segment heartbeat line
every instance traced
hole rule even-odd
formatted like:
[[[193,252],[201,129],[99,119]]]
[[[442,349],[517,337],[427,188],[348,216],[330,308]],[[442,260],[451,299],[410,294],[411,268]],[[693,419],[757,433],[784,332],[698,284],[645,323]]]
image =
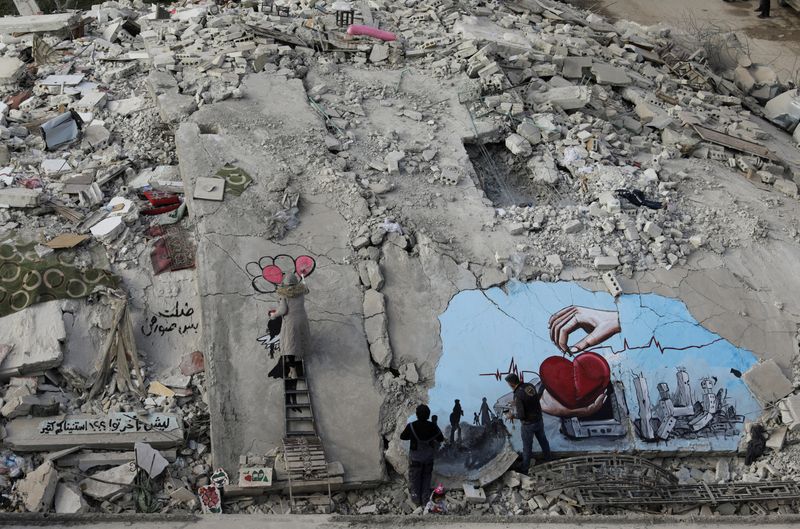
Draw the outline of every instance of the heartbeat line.
[[[601,346],[592,348],[592,351],[603,350],[608,350],[613,354],[619,354],[626,351],[637,350],[644,350],[654,346],[663,354],[668,351],[684,351],[692,349],[701,349],[712,345],[723,340],[721,337],[705,344],[680,347],[664,347],[653,335],[647,344],[640,346],[630,346],[627,339],[623,339],[623,349],[617,350],[610,346]],[[480,373],[479,376],[492,376],[499,381],[506,375],[511,374],[516,374],[523,383],[525,373],[532,374],[536,374],[536,371],[520,370],[513,356],[512,357],[507,371],[500,371],[499,368],[494,372],[490,373]]]
[[[612,354],[618,354],[632,350],[644,350],[654,346],[663,354],[668,351],[684,351],[692,349],[701,349],[712,345],[723,340],[721,337],[705,344],[697,345],[693,345],[682,347],[664,347],[653,335],[647,344],[640,346],[635,346],[631,347],[626,339],[623,339],[623,348],[620,350],[616,350],[610,346],[601,346],[592,348],[592,350],[610,350]]]
[[[521,382],[525,382],[525,373],[536,374],[536,371],[520,370],[513,357],[512,357],[507,371],[502,372],[498,369],[492,373],[482,373],[478,376],[493,376],[499,381],[506,375],[511,374],[515,374],[519,377]]]

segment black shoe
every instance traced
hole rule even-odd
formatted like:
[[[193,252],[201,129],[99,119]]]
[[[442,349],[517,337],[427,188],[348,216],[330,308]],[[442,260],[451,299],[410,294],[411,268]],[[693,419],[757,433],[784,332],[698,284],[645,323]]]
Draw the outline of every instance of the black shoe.
[[[762,13],[758,15],[758,18],[762,18],[762,19],[771,17],[769,15],[762,12]]]

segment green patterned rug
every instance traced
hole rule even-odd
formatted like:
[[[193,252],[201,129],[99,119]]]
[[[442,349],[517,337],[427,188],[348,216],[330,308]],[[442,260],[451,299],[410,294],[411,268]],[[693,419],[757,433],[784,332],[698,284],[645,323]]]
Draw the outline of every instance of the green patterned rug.
[[[38,256],[32,243],[17,246],[5,243],[0,245],[0,317],[17,312],[33,304],[58,299],[72,299],[83,298],[94,292],[97,287],[117,288],[119,282],[118,278],[106,270],[92,269],[81,270],[69,262],[72,252],[54,252],[42,258]]]

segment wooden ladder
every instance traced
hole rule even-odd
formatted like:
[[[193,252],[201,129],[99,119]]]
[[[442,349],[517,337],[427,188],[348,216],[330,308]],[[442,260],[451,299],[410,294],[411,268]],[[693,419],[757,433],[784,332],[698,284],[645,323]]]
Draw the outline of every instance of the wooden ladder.
[[[284,378],[285,432],[285,437],[302,436],[316,436],[317,434],[311,398],[310,388],[308,384],[306,368],[302,360],[296,359],[293,364],[297,375],[295,379]]]

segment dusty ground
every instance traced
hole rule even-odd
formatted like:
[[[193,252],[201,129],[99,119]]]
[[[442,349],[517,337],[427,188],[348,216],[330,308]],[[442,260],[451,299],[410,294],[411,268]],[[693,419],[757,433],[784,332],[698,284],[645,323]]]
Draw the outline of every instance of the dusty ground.
[[[800,14],[789,7],[781,7],[773,0],[769,19],[759,19],[754,11],[759,1],[738,0],[730,3],[719,0],[670,0],[666,2],[655,2],[648,0],[570,0],[571,4],[578,5],[614,19],[625,19],[648,25],[664,23],[678,31],[692,33],[702,29],[735,30],[746,36],[751,59],[756,62],[772,65],[784,80],[797,80],[800,69]]]
[[[231,527],[242,529],[298,529],[302,528],[319,529],[397,527],[399,520],[394,517],[359,518],[355,521],[334,517],[309,515],[300,517],[294,516],[206,516],[194,519],[163,521],[112,522],[96,521],[96,525],[108,529],[182,529],[190,526],[196,529]],[[595,529],[611,529],[622,526],[626,529],[642,529],[656,527],[663,529],[706,529],[745,526],[744,522],[731,517],[719,517],[713,520],[695,522],[671,523],[658,523],[652,518],[625,521],[617,518],[606,523],[586,522],[570,522],[542,523],[542,517],[519,517],[512,520],[489,522],[477,522],[462,518],[441,517],[441,518],[420,518],[412,525],[417,529],[434,529],[444,527],[453,527],[473,529],[492,529],[526,527],[561,529],[570,529],[591,527]],[[768,527],[772,529],[788,529],[796,525],[790,522],[777,523],[758,523],[757,527]],[[24,529],[43,526],[35,523],[29,524],[12,524],[7,526],[20,529]],[[54,529],[59,529],[73,525],[66,523],[49,524]],[[86,523],[85,527],[95,527]],[[403,523],[408,523],[406,518]],[[5,525],[1,520],[0,525]]]

